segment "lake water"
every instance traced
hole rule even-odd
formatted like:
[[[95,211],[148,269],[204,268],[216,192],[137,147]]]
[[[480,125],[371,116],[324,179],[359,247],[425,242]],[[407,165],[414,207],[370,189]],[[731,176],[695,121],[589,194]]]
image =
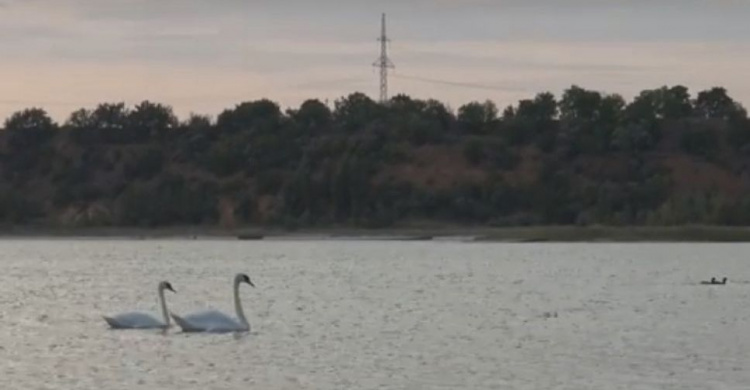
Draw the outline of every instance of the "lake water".
[[[701,389],[747,389],[750,384],[750,268],[748,244],[495,244],[436,242],[394,242],[163,240],[0,240],[0,389],[458,389]],[[100,316],[138,309],[158,314],[156,283],[167,278],[179,293],[166,295],[170,311],[185,313],[210,306],[233,314],[231,281],[235,272],[247,272],[258,288],[243,285],[240,292],[253,329],[247,336],[148,331],[110,331]],[[727,286],[700,286],[699,280],[727,275],[731,280]]]

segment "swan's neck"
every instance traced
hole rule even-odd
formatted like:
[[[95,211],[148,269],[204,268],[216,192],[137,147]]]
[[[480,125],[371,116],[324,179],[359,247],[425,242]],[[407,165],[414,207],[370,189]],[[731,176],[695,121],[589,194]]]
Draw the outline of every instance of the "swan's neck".
[[[245,316],[243,308],[241,304],[239,293],[240,286],[240,282],[238,279],[234,284],[234,302],[235,306],[236,314],[239,320],[244,327],[249,328],[249,324],[247,319]]]
[[[168,327],[170,326],[170,317],[168,312],[166,303],[165,298],[164,288],[160,287],[158,291],[159,298],[163,316],[167,328]]]

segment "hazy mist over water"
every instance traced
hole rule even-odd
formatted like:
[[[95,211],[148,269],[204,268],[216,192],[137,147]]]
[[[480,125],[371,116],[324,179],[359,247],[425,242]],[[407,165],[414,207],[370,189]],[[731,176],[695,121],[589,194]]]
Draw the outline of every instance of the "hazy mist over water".
[[[374,389],[746,389],[749,379],[750,270],[747,266],[748,244],[500,244],[303,241],[253,242],[234,241],[0,240],[0,358],[3,362],[0,387],[7,389]],[[182,314],[210,306],[232,313],[231,279],[236,272],[248,273],[258,288],[241,287],[242,300],[253,328],[246,336],[193,334],[109,330],[100,316],[138,309],[158,314],[156,283],[167,278],[178,292],[166,295],[170,310]],[[698,281],[712,277],[730,277],[727,286],[701,286]]]

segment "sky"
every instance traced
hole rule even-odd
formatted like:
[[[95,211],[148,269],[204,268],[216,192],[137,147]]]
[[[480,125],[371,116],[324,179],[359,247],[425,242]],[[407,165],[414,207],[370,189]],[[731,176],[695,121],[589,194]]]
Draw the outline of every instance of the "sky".
[[[390,94],[405,93],[415,97],[440,99],[454,109],[467,102],[491,99],[501,107],[546,90],[558,95],[573,84],[631,98],[641,90],[680,83],[695,92],[714,86],[723,86],[738,100],[750,106],[750,22],[750,1],[736,0],[239,0],[0,0],[0,119],[24,107],[44,107],[56,120],[63,121],[71,111],[103,102],[125,102],[131,105],[146,99],[169,104],[183,118],[192,113],[215,115],[239,102],[268,98],[284,107],[295,107],[310,97],[332,102],[356,90],[378,98],[378,71],[372,65],[379,53],[380,14],[388,13],[389,54],[396,67],[389,78]]]

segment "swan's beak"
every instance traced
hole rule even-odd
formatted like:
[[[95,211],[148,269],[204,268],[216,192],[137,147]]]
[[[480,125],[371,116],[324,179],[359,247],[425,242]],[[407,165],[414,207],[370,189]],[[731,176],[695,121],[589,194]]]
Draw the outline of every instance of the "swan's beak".
[[[256,287],[253,283],[252,281],[248,281],[248,284],[254,288]]]

